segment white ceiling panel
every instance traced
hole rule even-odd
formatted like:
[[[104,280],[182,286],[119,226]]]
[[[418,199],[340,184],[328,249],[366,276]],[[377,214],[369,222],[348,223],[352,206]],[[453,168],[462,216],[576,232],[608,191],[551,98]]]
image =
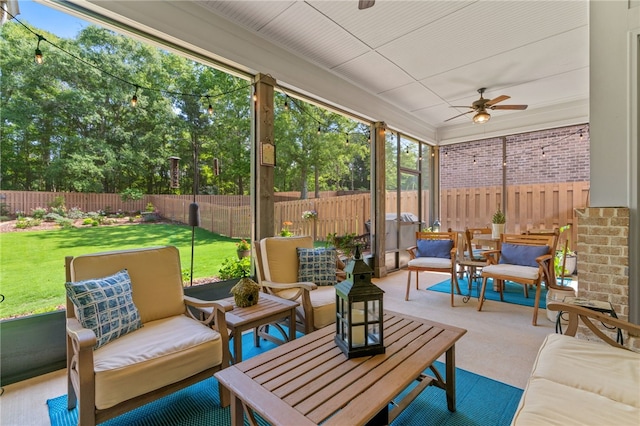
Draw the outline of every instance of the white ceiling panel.
[[[260,31],[264,26],[288,8],[295,4],[295,1],[223,1],[203,0],[201,4],[211,10],[224,17],[241,25],[246,28],[256,32]]]
[[[417,29],[423,27],[473,3],[478,0],[464,1],[390,1],[378,0],[373,8],[361,10],[354,6],[355,1],[310,1],[309,3],[346,30],[372,48],[376,48],[408,34]]]
[[[394,64],[382,57],[377,53],[372,51],[356,58],[344,64],[334,68],[334,71],[345,78],[375,93],[379,93],[414,82],[414,80]]]
[[[293,6],[289,7],[260,30],[259,34],[288,49],[322,66],[332,68],[365,53],[369,50],[367,46],[353,37],[346,31],[304,2],[296,2]]]
[[[478,2],[440,20],[396,40],[378,49],[379,52],[397,64],[415,78],[419,80],[448,71],[523,46],[536,42],[587,24],[572,20],[568,22],[564,19],[575,16],[574,8],[569,6],[577,2],[533,2],[521,1],[503,2]]]
[[[400,106],[404,109],[411,112],[415,110],[430,106],[438,105],[443,103],[442,99],[439,98],[428,89],[419,83],[415,82],[380,94],[380,95],[390,102]]]

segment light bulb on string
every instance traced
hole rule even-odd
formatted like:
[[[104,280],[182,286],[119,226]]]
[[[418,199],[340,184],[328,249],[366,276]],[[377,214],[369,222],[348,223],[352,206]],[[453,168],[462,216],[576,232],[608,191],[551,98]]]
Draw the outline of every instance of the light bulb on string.
[[[542,149],[542,156],[544,159],[545,155],[545,152],[544,147],[540,148]]]
[[[474,155],[473,158],[473,163],[475,166],[476,162],[476,155]]]
[[[136,108],[138,100],[137,95],[137,94],[139,87],[140,86],[136,85],[134,94],[131,99],[131,106]]]
[[[213,114],[213,108],[210,100],[210,96],[206,96],[206,98],[208,102],[208,107],[207,111],[210,116],[214,115]]]
[[[348,146],[349,142],[349,138],[347,134],[346,139],[346,143]]]
[[[284,106],[285,111],[288,111],[289,109],[288,97],[289,96],[285,97]]]
[[[257,95],[258,94],[254,93],[252,98],[254,102],[256,102],[258,98],[257,99]]]
[[[41,65],[43,62],[43,55],[41,50],[40,49],[40,42],[44,40],[45,42],[46,40],[42,35],[36,34],[38,38],[37,46],[35,50],[35,55],[34,59],[36,64]]]
[[[582,128],[579,132],[580,141],[581,140],[583,139],[583,133]]]
[[[319,136],[321,132],[321,126],[318,126],[317,133]]]
[[[370,144],[371,142],[371,138],[370,134],[371,133],[367,134],[367,143]]]

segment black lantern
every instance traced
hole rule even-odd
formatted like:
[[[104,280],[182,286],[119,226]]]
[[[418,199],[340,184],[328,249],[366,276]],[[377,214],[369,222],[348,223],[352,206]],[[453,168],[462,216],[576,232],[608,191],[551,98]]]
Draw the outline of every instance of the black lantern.
[[[373,271],[361,258],[359,246],[357,247],[354,258],[348,264],[345,269],[347,279],[335,285],[336,291],[336,331],[335,342],[348,358],[383,354],[385,350],[383,339],[383,290],[371,283]]]

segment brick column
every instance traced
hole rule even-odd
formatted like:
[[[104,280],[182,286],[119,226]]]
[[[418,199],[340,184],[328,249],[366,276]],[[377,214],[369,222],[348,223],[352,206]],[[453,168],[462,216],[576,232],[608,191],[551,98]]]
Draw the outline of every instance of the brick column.
[[[629,209],[620,207],[591,207],[576,210],[578,219],[577,226],[578,241],[577,245],[578,267],[578,297],[610,302],[620,319],[628,320],[629,308]],[[578,333],[579,337],[588,339],[592,334],[587,328],[580,326]],[[640,339],[635,339],[632,345],[636,348],[640,348]],[[613,331],[610,335],[615,339]]]

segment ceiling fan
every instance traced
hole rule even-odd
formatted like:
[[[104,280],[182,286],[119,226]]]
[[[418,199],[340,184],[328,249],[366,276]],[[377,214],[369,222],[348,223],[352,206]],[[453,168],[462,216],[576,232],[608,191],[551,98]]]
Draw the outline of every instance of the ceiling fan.
[[[476,112],[473,118],[474,123],[483,123],[488,122],[491,116],[486,110],[523,110],[527,109],[528,105],[494,105],[510,98],[510,96],[502,95],[490,100],[483,97],[483,94],[487,88],[481,88],[477,90],[481,98],[473,102],[471,106],[450,106],[453,108],[470,108],[471,110],[467,112],[459,114],[444,121],[446,122],[458,117],[474,112]]]
[[[364,9],[366,9],[373,6],[375,4],[375,0],[359,0],[358,8],[361,10]]]

